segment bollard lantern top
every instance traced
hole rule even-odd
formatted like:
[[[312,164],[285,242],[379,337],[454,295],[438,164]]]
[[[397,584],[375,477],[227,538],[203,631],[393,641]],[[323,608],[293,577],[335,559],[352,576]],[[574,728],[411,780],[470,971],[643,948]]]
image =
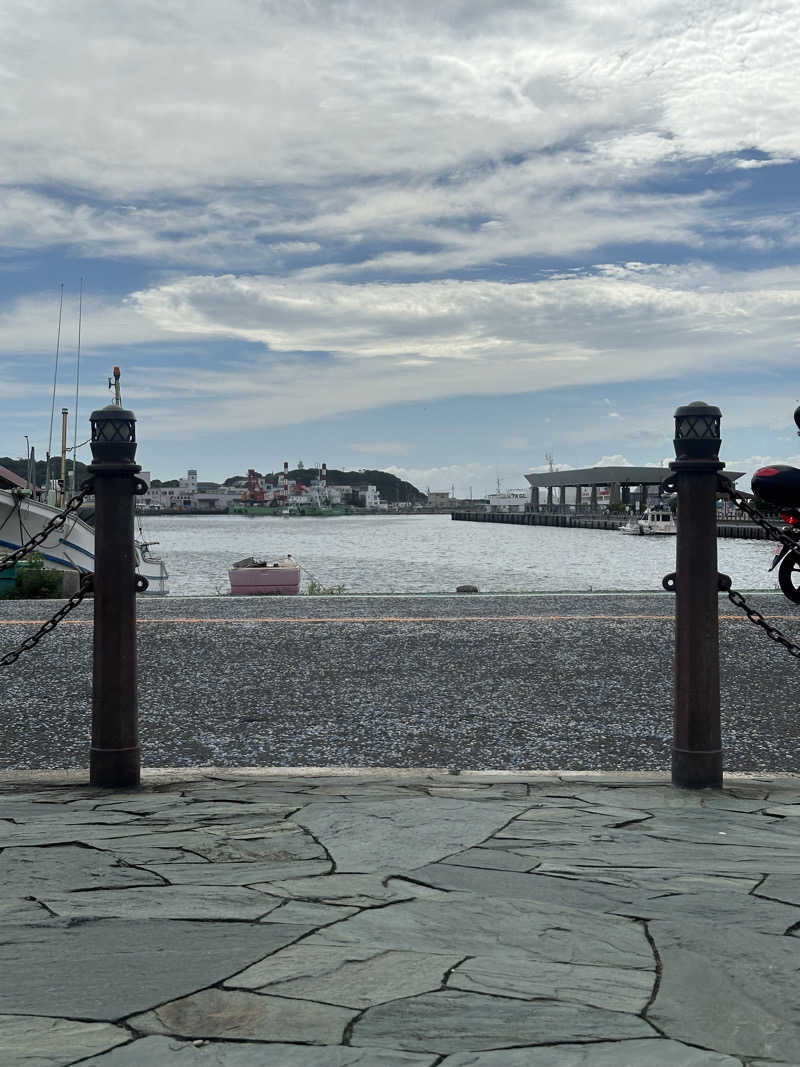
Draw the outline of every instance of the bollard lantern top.
[[[136,418],[134,412],[117,404],[111,404],[101,409],[93,411],[90,417],[91,429],[91,445],[93,465],[100,464],[134,464],[137,445],[135,433]]]
[[[678,408],[675,413],[675,430],[674,445],[677,460],[717,460],[721,442],[720,427],[721,413],[720,408],[697,401]]]

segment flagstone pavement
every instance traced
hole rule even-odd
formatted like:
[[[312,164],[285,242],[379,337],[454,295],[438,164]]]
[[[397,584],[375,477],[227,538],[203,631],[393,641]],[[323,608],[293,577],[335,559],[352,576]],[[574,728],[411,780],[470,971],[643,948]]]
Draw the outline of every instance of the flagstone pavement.
[[[138,792],[88,788],[84,772],[6,772],[0,775],[0,1064],[30,1067],[176,1065],[259,1067],[675,1067],[800,1064],[800,776],[732,776],[721,791],[675,791],[662,775],[622,774],[240,769],[148,771]]]

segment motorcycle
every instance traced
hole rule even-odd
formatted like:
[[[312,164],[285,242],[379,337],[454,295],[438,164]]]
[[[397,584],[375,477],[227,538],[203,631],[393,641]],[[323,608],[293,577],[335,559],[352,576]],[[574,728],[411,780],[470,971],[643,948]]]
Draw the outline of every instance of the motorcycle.
[[[778,580],[781,591],[793,603],[800,604],[800,469],[786,465],[775,464],[760,469],[752,476],[751,487],[755,496],[779,508],[780,519],[785,523],[781,531],[795,542],[796,548],[781,541],[777,547],[769,571],[778,567]]]

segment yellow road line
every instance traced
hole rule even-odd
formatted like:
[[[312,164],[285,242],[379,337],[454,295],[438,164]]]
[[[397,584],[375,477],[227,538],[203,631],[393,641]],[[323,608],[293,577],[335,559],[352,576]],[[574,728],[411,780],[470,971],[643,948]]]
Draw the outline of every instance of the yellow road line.
[[[183,623],[237,624],[248,623],[300,624],[309,623],[395,623],[476,622],[597,621],[674,621],[674,615],[631,614],[627,615],[595,614],[540,614],[536,615],[480,616],[381,616],[275,617],[238,617],[234,618],[194,617],[138,618],[137,622],[146,625],[163,625]],[[0,625],[42,625],[46,619],[2,619]],[[94,624],[92,619],[64,619],[59,625],[88,626]],[[719,620],[748,621],[742,614],[720,614]],[[763,616],[768,619],[797,621],[798,616],[770,614]]]

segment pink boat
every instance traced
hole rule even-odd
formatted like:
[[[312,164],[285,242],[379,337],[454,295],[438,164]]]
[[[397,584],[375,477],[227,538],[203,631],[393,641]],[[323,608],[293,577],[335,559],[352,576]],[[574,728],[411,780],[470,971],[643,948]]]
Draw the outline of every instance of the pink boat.
[[[289,554],[285,559],[277,562],[258,561],[251,557],[234,563],[229,570],[229,577],[232,595],[298,595],[300,587],[300,567]]]

